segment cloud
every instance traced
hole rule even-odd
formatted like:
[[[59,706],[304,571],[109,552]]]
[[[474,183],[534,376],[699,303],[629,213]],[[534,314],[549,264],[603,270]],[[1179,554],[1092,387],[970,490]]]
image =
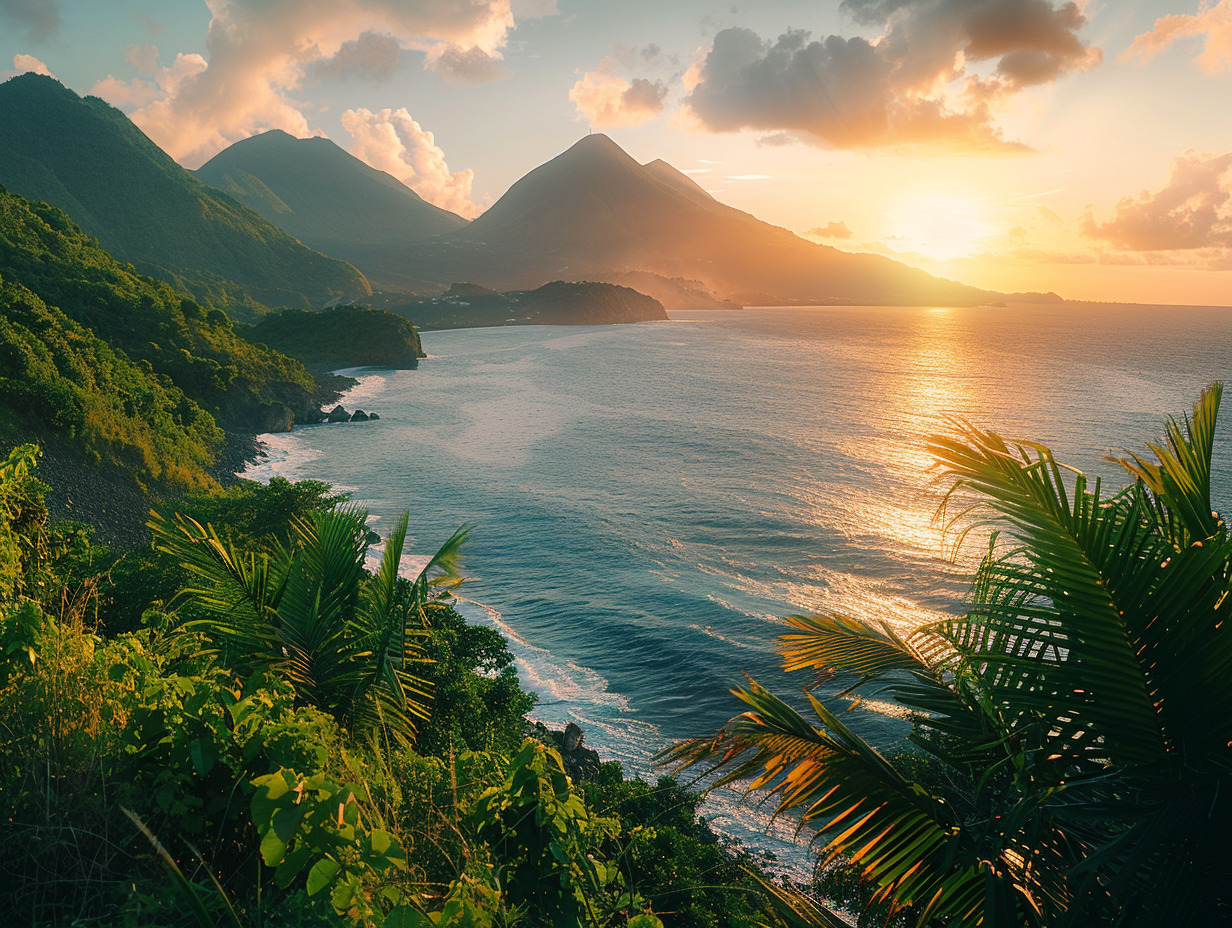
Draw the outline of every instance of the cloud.
[[[848,239],[852,237],[853,233],[843,221],[832,221],[824,226],[808,230],[805,234],[811,237],[831,239]]]
[[[6,19],[25,31],[30,39],[37,41],[45,40],[57,32],[61,23],[59,0],[0,0],[0,18]]]
[[[195,54],[178,54],[170,66],[158,67],[156,53],[152,61],[142,50],[130,56],[126,48],[126,59],[138,66],[139,72],[147,76],[124,80],[109,74],[91,87],[90,94],[97,96],[128,113],[140,112],[143,108],[155,102],[173,98],[186,81],[205,71],[209,65],[202,56]],[[131,59],[135,57],[142,59],[139,65]],[[142,70],[146,65],[150,66],[149,72]]]
[[[1122,61],[1135,60],[1145,62],[1156,56],[1175,41],[1186,38],[1205,37],[1203,52],[1195,58],[1199,66],[1210,73],[1232,70],[1232,0],[1221,0],[1212,7],[1209,2],[1203,2],[1195,14],[1172,14],[1157,19],[1150,31],[1139,35],[1118,60]]]
[[[402,48],[398,40],[392,35],[365,31],[358,38],[344,42],[332,57],[312,63],[308,69],[310,75],[317,79],[346,80],[352,78],[378,83],[385,81],[392,77],[401,63]]]
[[[448,46],[434,58],[428,60],[427,67],[455,84],[482,84],[504,79],[510,76],[510,72],[501,65],[499,56],[490,54],[477,46],[473,46],[464,49],[457,46]]]
[[[444,153],[436,144],[432,133],[422,129],[405,108],[383,109],[377,113],[361,108],[348,110],[341,115],[342,124],[354,139],[349,152],[374,167],[396,177],[429,202],[469,218],[477,216],[481,209],[472,200],[473,172],[469,169],[453,173],[449,170]]]
[[[664,110],[668,89],[665,83],[644,78],[624,79],[614,72],[616,65],[612,58],[606,58],[600,64],[597,70],[585,73],[573,86],[568,97],[574,104],[579,115],[596,128],[636,126],[656,118]]]
[[[13,66],[15,74],[19,74],[31,72],[51,77],[55,77],[45,62],[31,55],[18,53],[13,56]]]
[[[718,33],[706,55],[685,75],[686,105],[705,130],[723,132],[744,129],[797,133],[816,143],[837,148],[864,148],[905,145],[969,151],[1022,151],[1025,146],[1005,140],[993,122],[993,107],[1004,98],[1069,73],[1089,69],[1100,61],[1100,51],[1084,44],[1077,34],[1087,20],[1073,2],[1057,6],[1050,0],[846,0],[841,7],[859,23],[883,29],[875,39],[831,35],[814,42],[805,31],[789,30],[770,43],[748,28],[728,28]]]
[[[164,92],[156,81],[138,79],[122,80],[110,75],[97,81],[90,89],[90,95],[99,97],[126,112],[132,112],[163,96]]]
[[[153,76],[157,70],[159,58],[159,51],[156,45],[150,44],[142,45],[130,44],[124,48],[124,60],[135,67],[139,75],[146,77]]]
[[[1084,235],[1109,243],[1118,250],[1139,252],[1188,251],[1203,249],[1221,249],[1225,260],[1232,252],[1232,152],[1215,155],[1189,151],[1173,161],[1167,185],[1155,192],[1144,191],[1137,197],[1126,197],[1118,202],[1113,217],[1105,223],[1097,222],[1090,211],[1082,217],[1081,226]]]
[[[311,134],[305,105],[294,96],[307,80],[327,74],[377,79],[390,73],[393,46],[425,52],[427,68],[456,49],[478,49],[489,57],[497,58],[514,23],[509,0],[290,0],[206,0],[212,15],[206,40],[207,56],[179,56],[176,61],[194,59],[202,66],[181,69],[167,81],[162,70],[154,79],[161,95],[130,114],[139,127],[180,162],[194,168],[232,142],[276,127],[299,137]],[[114,101],[138,99],[146,89],[135,84],[125,91],[113,77],[99,86]],[[375,52],[377,59],[364,61],[364,52]]]

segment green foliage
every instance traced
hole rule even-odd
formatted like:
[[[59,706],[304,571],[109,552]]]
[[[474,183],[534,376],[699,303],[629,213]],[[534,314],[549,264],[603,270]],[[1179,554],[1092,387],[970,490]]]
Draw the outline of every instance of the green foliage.
[[[88,459],[128,469],[141,481],[181,489],[203,488],[214,483],[205,471],[222,436],[211,416],[150,368],[135,363],[26,289],[3,278],[0,286],[0,433],[43,434],[76,445]]]
[[[346,494],[331,494],[327,484],[309,480],[294,483],[277,476],[267,484],[243,479],[228,487],[154,504],[164,520],[179,513],[200,523],[223,526],[228,540],[238,549],[269,552],[291,545],[296,523],[345,501]],[[190,585],[191,578],[175,556],[151,548],[126,551],[112,562],[99,587],[100,607],[108,632],[115,633],[140,629],[144,612],[151,606],[165,607],[178,591]],[[178,611],[183,618],[199,617],[204,613],[191,602],[179,602]]]
[[[37,310],[26,309],[20,323],[30,327],[29,313],[59,311],[77,324],[69,338],[95,337],[145,370],[146,379],[171,382],[187,397],[228,426],[255,423],[263,407],[276,402],[302,409],[316,385],[302,365],[276,352],[258,348],[238,337],[224,314],[205,311],[173,286],[142,276],[131,267],[116,260],[76,226],[63,212],[45,203],[35,204],[0,189],[0,277],[19,288],[5,298],[5,316],[21,311],[32,293],[38,297]],[[116,367],[118,362],[95,351],[96,356],[78,363],[73,381],[81,385],[90,372],[104,372]],[[50,421],[55,421],[57,396],[50,396],[39,412]],[[191,408],[176,409],[181,419],[192,414]],[[64,402],[68,416],[73,404]]]
[[[624,848],[621,864],[631,886],[638,888],[669,928],[750,928],[764,922],[764,890],[749,870],[757,870],[750,857],[722,842],[696,813],[701,796],[681,786],[675,778],[662,775],[654,785],[636,778],[624,779],[620,764],[604,763],[597,780],[581,784],[587,807],[620,820],[619,844]]]
[[[581,796],[572,791],[559,754],[537,742],[528,741],[511,763],[503,783],[484,792],[476,803],[468,822],[490,851],[492,881],[505,907],[525,914],[532,924],[574,924],[594,927],[626,923],[646,906],[644,900],[628,886],[619,860],[607,859],[603,849],[619,836],[620,823],[616,818],[599,816],[588,810]]]
[[[258,832],[262,859],[267,866],[275,867],[274,882],[283,889],[306,873],[306,892],[310,897],[327,890],[333,909],[359,923],[383,924],[385,910],[401,903],[405,895],[393,885],[374,889],[389,871],[404,871],[407,866],[406,852],[397,838],[384,829],[373,826],[364,815],[356,795],[364,790],[360,785],[332,783],[323,772],[305,777],[291,770],[281,769],[272,774],[253,780],[252,818]]]
[[[430,624],[420,641],[426,661],[420,672],[433,694],[433,712],[421,725],[416,740],[417,748],[424,754],[443,756],[454,750],[489,751],[508,756],[515,754],[521,745],[524,717],[534,706],[534,697],[521,689],[505,639],[493,628],[468,624],[453,608],[442,608],[433,612]]]
[[[198,583],[187,592],[209,615],[187,627],[202,631],[211,641],[211,653],[244,675],[262,670],[279,673],[295,685],[303,701],[335,714],[346,726],[373,731],[410,743],[416,730],[415,718],[426,718],[429,694],[411,668],[424,660],[418,641],[439,595],[459,582],[457,558],[467,530],[461,528],[432,558],[413,583],[399,582],[398,569],[407,530],[406,513],[386,543],[379,571],[370,577],[363,568],[370,540],[364,511],[346,507],[314,512],[309,519],[295,522],[293,545],[269,553],[241,552],[209,527],[179,515],[173,523],[157,514],[151,524],[158,549],[179,559]]]
[[[734,864],[693,817],[695,799],[675,785],[624,784],[614,764],[591,792],[569,782],[557,753],[519,737],[531,698],[518,689],[505,643],[492,629],[470,627],[440,597],[457,583],[460,531],[413,581],[396,576],[406,520],[395,529],[374,575],[361,568],[369,539],[361,512],[336,507],[323,484],[244,486],[187,504],[220,523],[222,534],[186,519],[163,518],[163,551],[125,566],[76,527],[49,525],[33,447],[22,447],[0,465],[0,528],[8,580],[0,592],[0,903],[22,925],[113,924],[142,928],[236,924],[243,927],[615,925],[663,928],[649,908],[670,901],[669,925],[745,925],[745,908],[724,891],[713,896],[698,882],[740,879]],[[417,641],[433,661],[421,665],[435,694],[415,748],[396,735],[396,691]],[[121,587],[132,605],[151,595],[141,628],[104,638],[92,613],[107,627]],[[175,555],[185,562],[196,591],[172,600],[185,574],[162,571]],[[307,647],[314,617],[324,620],[317,648]]]
[[[263,344],[316,368],[336,368],[371,366],[411,369],[417,367],[419,358],[425,357],[416,327],[404,317],[387,311],[356,306],[345,306],[319,312],[288,310],[265,316],[256,325],[240,327],[241,334],[253,342]]]
[[[788,668],[858,672],[855,688],[872,682],[916,714],[911,742],[932,760],[925,768],[880,755],[813,696],[814,724],[754,681],[734,692],[750,709],[711,738],[683,742],[666,753],[669,760],[723,772],[717,783],[744,780],[817,830],[825,861],[844,860],[858,869],[872,899],[925,925],[1217,925],[1232,921],[1225,837],[1232,822],[1232,694],[1225,683],[1232,668],[1232,625],[1227,624],[1232,538],[1210,504],[1210,471],[1221,384],[1207,389],[1183,424],[1169,421],[1165,443],[1151,446],[1158,463],[1136,456],[1124,463],[1137,482],[1110,497],[1039,444],[1013,443],[964,423],[930,445],[951,483],[945,502],[961,501],[961,511],[946,527],[963,532],[990,522],[1008,530],[993,536],[975,578],[966,615],[920,628],[909,638],[841,616],[793,616],[784,643]]]

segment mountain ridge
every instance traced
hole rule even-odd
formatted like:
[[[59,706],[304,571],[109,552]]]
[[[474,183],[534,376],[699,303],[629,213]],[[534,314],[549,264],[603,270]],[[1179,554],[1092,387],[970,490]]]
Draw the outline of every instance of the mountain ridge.
[[[124,114],[97,97],[80,97],[51,77],[27,73],[0,84],[0,182],[15,193],[59,207],[118,259],[132,263],[144,272],[189,289],[198,300],[231,309],[255,309],[254,303],[308,307],[366,296],[372,291],[363,275],[350,264],[312,250],[231,197],[197,180],[140,131]]]
[[[845,252],[807,240],[715,199],[661,158],[641,165],[603,133],[584,136],[567,150],[527,173],[487,210],[466,227],[409,248],[408,263],[417,275],[442,281],[469,280],[498,289],[530,288],[557,277],[618,282],[635,278],[645,282],[649,294],[679,309],[680,288],[657,284],[657,279],[697,282],[696,292],[707,299],[740,303],[962,305],[985,303],[1005,296],[933,276],[883,256]]]
[[[325,138],[298,139],[280,130],[271,130],[234,143],[193,172],[198,179],[230,195],[305,244],[355,264],[378,285],[401,284],[401,266],[390,243],[415,242],[465,227],[467,220],[430,203],[393,176],[373,168]]]

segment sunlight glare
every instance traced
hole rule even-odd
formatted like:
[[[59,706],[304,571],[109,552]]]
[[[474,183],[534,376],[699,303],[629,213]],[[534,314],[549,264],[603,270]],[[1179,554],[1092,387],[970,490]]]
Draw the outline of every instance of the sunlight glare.
[[[998,228],[989,218],[988,210],[983,201],[943,195],[922,195],[908,198],[896,211],[889,213],[890,231],[885,243],[897,253],[916,253],[932,259],[944,261],[960,258],[972,257],[979,252],[979,243],[996,232]]]

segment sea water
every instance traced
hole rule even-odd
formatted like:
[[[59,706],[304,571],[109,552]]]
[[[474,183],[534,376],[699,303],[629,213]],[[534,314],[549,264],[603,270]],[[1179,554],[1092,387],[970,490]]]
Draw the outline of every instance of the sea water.
[[[1122,487],[1125,473],[1103,458],[1161,437],[1164,417],[1189,411],[1204,385],[1232,377],[1232,310],[1053,304],[999,308],[829,307],[674,313],[668,322],[598,327],[512,327],[423,333],[427,358],[416,371],[365,370],[344,405],[380,413],[379,421],[305,427],[265,438],[268,454],[246,476],[322,479],[369,508],[376,532],[410,509],[409,568],[421,562],[463,522],[475,526],[465,551],[467,614],[495,625],[510,639],[523,685],[539,694],[534,716],[554,725],[578,721],[590,746],[644,775],[654,774],[652,755],[674,739],[711,732],[741,709],[728,690],[748,675],[778,692],[799,694],[811,677],[782,673],[775,640],[785,614],[829,610],[904,629],[959,611],[981,542],[972,541],[954,557],[934,516],[940,498],[925,445],[928,435],[954,429],[951,417],[1051,446],[1061,460]],[[906,724],[894,706],[873,699],[854,704],[835,698],[832,685],[823,687],[852,727],[884,747],[901,739]],[[777,840],[756,837],[766,817],[725,797],[707,807],[719,828],[784,852]],[[1232,501],[1230,429],[1223,427],[1215,450],[1216,504]]]

